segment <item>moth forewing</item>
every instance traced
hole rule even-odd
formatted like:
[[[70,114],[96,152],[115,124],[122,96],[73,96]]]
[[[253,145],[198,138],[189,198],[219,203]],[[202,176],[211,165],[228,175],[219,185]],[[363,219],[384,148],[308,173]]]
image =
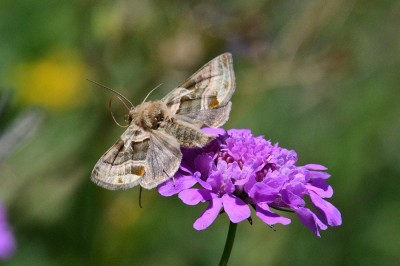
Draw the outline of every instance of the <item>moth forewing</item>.
[[[178,169],[182,158],[182,154],[180,150],[180,146],[178,140],[172,136],[168,134],[162,130],[156,130],[151,134],[151,138],[150,147],[147,154],[146,161],[148,167],[148,171],[143,177],[140,181],[140,185],[144,188],[149,189],[153,188],[162,183],[174,175]]]
[[[235,89],[235,80],[232,62],[232,57],[230,53],[225,53],[212,60],[201,68],[186,81],[177,88],[165,96],[162,100],[170,109],[173,114],[179,115],[178,118],[194,124],[199,124],[203,126],[217,127],[221,126],[228,120],[229,116],[231,103],[230,101]]]
[[[125,189],[130,188],[139,184],[140,180],[147,171],[147,165],[145,161],[149,147],[150,134],[132,123],[117,142],[99,159],[92,172],[91,179],[97,184],[107,189],[115,190],[116,189]]]
[[[195,147],[203,147],[215,137],[204,133],[199,129],[204,126],[217,127],[221,126],[228,120],[231,107],[231,97],[235,89],[235,81],[231,53],[225,53],[215,58],[201,68],[186,81],[168,94],[161,101],[144,102],[129,112],[130,124],[119,140],[99,159],[92,172],[91,179],[97,184],[107,189],[126,189],[138,185],[148,189],[155,187],[174,175],[178,169],[182,158],[180,147],[190,148]]]
[[[232,55],[229,53],[224,53],[210,61],[202,67],[196,72],[179,87],[187,88],[189,90],[196,91],[203,95],[212,95],[216,96],[216,99],[221,106],[226,105],[230,100],[233,93],[235,89],[235,78],[233,68],[233,64]]]

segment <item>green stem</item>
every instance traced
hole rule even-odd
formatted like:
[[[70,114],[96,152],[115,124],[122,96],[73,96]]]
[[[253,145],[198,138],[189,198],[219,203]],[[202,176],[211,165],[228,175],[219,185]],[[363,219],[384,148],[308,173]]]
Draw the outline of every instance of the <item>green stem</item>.
[[[236,232],[237,224],[235,223],[230,222],[228,233],[224,249],[219,265],[220,266],[226,266],[228,262],[230,256],[234,241]]]

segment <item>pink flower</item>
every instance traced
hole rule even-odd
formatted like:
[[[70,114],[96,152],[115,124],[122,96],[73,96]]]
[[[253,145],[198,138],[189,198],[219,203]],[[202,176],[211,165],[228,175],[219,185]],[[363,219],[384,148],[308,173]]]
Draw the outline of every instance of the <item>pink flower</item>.
[[[320,236],[319,229],[324,230],[329,226],[336,226],[341,225],[341,214],[333,205],[324,199],[332,197],[334,191],[326,181],[330,176],[323,165],[311,164],[296,167],[297,155],[295,151],[281,148],[277,144],[273,145],[262,136],[256,137],[248,129],[238,130],[234,129],[226,131],[219,129],[203,129],[207,132],[218,136],[209,145],[200,149],[183,149],[183,158],[180,169],[173,180],[169,180],[159,186],[158,190],[161,195],[168,196],[179,194],[179,198],[187,205],[196,205],[202,202],[208,202],[208,206],[201,216],[194,222],[194,229],[202,230],[210,226],[220,213],[225,212],[234,224],[250,218],[251,214],[250,206],[254,208],[256,215],[265,223],[271,226],[277,223],[288,225],[292,220],[279,214],[274,210],[283,210],[295,212],[302,223],[312,230],[316,236]],[[305,200],[307,196],[313,206],[313,211],[308,207]]]

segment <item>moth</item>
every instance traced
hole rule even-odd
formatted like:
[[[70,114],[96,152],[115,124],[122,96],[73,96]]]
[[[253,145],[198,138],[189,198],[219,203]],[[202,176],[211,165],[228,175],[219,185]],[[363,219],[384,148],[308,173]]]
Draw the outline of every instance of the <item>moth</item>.
[[[130,109],[128,117],[129,125],[126,130],[111,148],[98,160],[91,174],[91,180],[101,187],[112,190],[131,188],[138,185],[146,189],[151,189],[162,183],[171,177],[177,172],[182,158],[181,147],[187,148],[202,147],[210,142],[215,136],[203,133],[200,129],[205,126],[210,127],[220,127],[228,120],[231,108],[231,97],[235,89],[235,79],[231,53],[224,53],[207,63],[182,84],[173,90],[160,100],[145,102]]]

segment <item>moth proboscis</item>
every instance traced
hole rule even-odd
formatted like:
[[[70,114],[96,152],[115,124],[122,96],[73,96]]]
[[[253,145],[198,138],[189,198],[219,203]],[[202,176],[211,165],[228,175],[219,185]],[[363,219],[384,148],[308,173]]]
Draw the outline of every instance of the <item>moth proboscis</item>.
[[[232,55],[228,53],[223,53],[206,64],[182,84],[173,90],[160,100],[148,101],[130,109],[128,118],[129,126],[117,141],[99,160],[92,171],[91,179],[98,185],[109,190],[126,189],[139,185],[144,188],[151,189],[162,183],[172,176],[177,172],[182,158],[181,147],[188,148],[203,147],[215,137],[204,133],[200,129],[205,126],[212,127],[220,127],[228,120],[231,107],[231,98],[235,88],[235,80],[232,61]]]

